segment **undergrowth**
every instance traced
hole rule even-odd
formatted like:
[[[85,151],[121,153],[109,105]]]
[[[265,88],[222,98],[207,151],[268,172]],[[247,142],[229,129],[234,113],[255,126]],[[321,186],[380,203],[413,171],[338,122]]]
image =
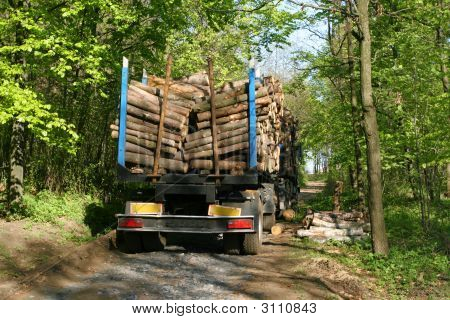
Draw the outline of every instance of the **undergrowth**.
[[[82,223],[85,215],[85,209],[89,204],[98,201],[91,196],[73,193],[67,193],[60,195],[58,195],[49,191],[42,191],[35,195],[29,194],[24,195],[22,212],[20,212],[22,216],[34,222],[43,222],[56,223],[61,218],[67,218],[78,223]]]
[[[406,298],[410,297],[429,298],[447,298],[450,292],[448,280],[450,279],[449,266],[450,225],[449,221],[450,207],[450,201],[444,200],[435,203],[432,208],[432,218],[430,226],[426,231],[422,228],[418,204],[410,199],[397,197],[395,201],[389,200],[385,204],[385,218],[390,248],[388,257],[380,256],[372,253],[370,240],[358,242],[353,244],[345,244],[338,242],[328,242],[325,246],[340,247],[342,255],[332,256],[341,262],[352,267],[368,271],[375,276],[380,286],[387,290],[392,298]],[[320,194],[314,199],[309,201],[299,209],[304,210],[311,206],[315,211],[325,210],[331,210],[331,196]],[[355,199],[351,194],[344,194],[342,198],[343,209],[346,210],[354,205]],[[308,246],[316,246],[312,242],[307,242]]]
[[[28,221],[30,226],[34,223],[50,223],[61,229],[61,233],[64,239],[74,242],[84,242],[89,240],[94,236],[100,235],[112,230],[116,221],[114,214],[121,211],[121,204],[116,203],[104,205],[96,196],[82,194],[74,192],[68,192],[63,194],[59,194],[48,191],[42,191],[34,195],[30,193],[25,194],[23,200],[23,206],[9,218],[19,220],[24,219]],[[80,234],[64,231],[64,225],[74,223],[89,228],[90,234]]]

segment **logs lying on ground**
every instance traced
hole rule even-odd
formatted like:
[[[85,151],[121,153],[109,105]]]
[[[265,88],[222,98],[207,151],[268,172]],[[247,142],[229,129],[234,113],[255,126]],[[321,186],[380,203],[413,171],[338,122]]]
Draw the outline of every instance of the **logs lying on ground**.
[[[170,80],[161,141],[161,172],[186,172],[190,170],[214,170],[209,87],[208,77],[204,72],[177,80]],[[271,77],[267,77],[261,82],[256,81],[257,149],[258,170],[266,171],[270,173],[276,172],[283,168],[291,175],[295,176],[295,157],[293,150],[295,139],[295,122],[289,111],[284,109],[281,83]],[[129,86],[127,96],[126,139],[126,166],[134,172],[151,172],[159,129],[160,114],[164,93],[164,79],[150,75],[147,85],[132,80]],[[219,155],[219,171],[240,174],[247,168],[249,142],[248,85],[247,79],[225,83],[221,88],[216,90],[214,100],[216,108],[217,148]],[[112,137],[117,139],[119,135],[119,120],[110,126]],[[281,143],[285,151],[290,152],[290,157],[281,157]]]
[[[371,225],[364,222],[362,213],[358,212],[337,213],[331,211],[313,212],[310,209],[303,220],[302,224],[304,228],[297,231],[297,236],[302,238],[307,237],[314,241],[322,243],[332,239],[332,240],[352,242],[366,237]]]

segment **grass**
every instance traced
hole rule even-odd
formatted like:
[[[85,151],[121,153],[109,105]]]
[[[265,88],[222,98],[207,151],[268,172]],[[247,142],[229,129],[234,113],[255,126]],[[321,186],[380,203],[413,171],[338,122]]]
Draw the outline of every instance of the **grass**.
[[[34,222],[47,222],[57,224],[60,218],[66,218],[74,221],[78,223],[83,223],[86,208],[90,203],[98,201],[89,195],[82,195],[74,193],[67,193],[60,195],[58,195],[49,191],[41,191],[36,195],[26,194],[24,197],[24,206],[21,215]]]
[[[342,253],[331,257],[342,263],[358,270],[364,270],[375,277],[378,285],[386,291],[391,298],[442,298],[446,299],[450,295],[449,284],[450,275],[449,262],[450,225],[449,221],[450,201],[442,200],[432,205],[432,218],[430,226],[427,230],[423,229],[421,223],[419,205],[411,199],[397,197],[386,201],[384,208],[386,225],[390,248],[389,257],[383,257],[372,253],[370,240],[357,242],[353,244],[346,244],[330,241],[323,246],[304,239],[302,244],[324,255],[333,249],[338,249]],[[317,210],[331,210],[331,196],[320,194],[299,208],[300,216],[309,206]],[[342,198],[343,202],[343,208],[346,210],[354,205],[356,199],[350,194],[344,194]]]
[[[94,196],[70,192],[59,194],[44,190],[36,194],[26,193],[23,199],[23,205],[8,219],[21,220],[26,220],[25,230],[31,230],[36,223],[48,223],[58,228],[61,234],[62,240],[80,243],[88,241],[113,229],[116,222],[114,214],[121,211],[122,203],[107,204],[109,205],[102,204],[100,200]]]

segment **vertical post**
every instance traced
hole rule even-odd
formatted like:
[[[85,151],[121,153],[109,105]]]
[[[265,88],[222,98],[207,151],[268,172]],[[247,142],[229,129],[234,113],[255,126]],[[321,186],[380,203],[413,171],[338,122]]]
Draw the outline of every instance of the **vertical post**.
[[[248,90],[249,118],[249,162],[248,164],[249,168],[255,168],[257,165],[257,156],[256,133],[256,117],[255,94],[255,72],[254,63],[251,61],[249,71],[249,86]]]
[[[119,129],[118,152],[118,164],[125,167],[126,137],[126,126],[127,104],[128,77],[128,59],[124,57],[123,58],[122,76],[121,83],[121,91],[120,108]]]
[[[166,70],[166,76],[164,86],[163,101],[160,110],[160,119],[158,131],[157,142],[154,157],[153,172],[153,176],[158,176],[159,162],[163,132],[165,116],[165,112],[168,101],[169,87],[170,83],[171,71],[172,59],[172,55],[169,53],[167,57]]]
[[[143,69],[142,79],[141,83],[147,85],[148,83],[148,77],[146,69]]]
[[[210,87],[210,95],[211,117],[211,130],[213,146],[213,150],[215,175],[219,176],[220,172],[219,163],[219,153],[217,141],[217,136],[216,115],[215,96],[214,83],[213,64],[213,60],[210,56],[208,59],[208,75]]]

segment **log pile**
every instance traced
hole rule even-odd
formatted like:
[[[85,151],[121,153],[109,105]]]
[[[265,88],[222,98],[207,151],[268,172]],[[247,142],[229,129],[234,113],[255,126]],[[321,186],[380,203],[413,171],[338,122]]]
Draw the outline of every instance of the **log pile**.
[[[161,142],[160,175],[168,172],[209,171],[214,169],[211,122],[210,91],[208,77],[204,72],[177,80],[170,81]],[[127,93],[126,148],[125,160],[132,173],[150,173],[153,165],[159,126],[165,79],[150,75],[147,85],[131,80]],[[249,142],[248,121],[248,79],[225,83],[221,88],[215,90],[214,104],[215,102],[217,148],[219,155],[219,169],[221,173],[241,174],[247,167]],[[283,95],[281,83],[272,77],[268,77],[256,84],[257,143],[258,157],[258,170],[271,173],[280,171],[280,143],[289,151],[293,150],[292,132],[295,131],[295,121],[288,111],[283,108]],[[295,157],[286,157],[281,166],[286,167],[294,173]],[[119,121],[117,120],[110,126],[112,137],[117,139],[119,135]]]
[[[128,168],[135,173],[150,173],[153,166],[162,104],[164,95],[163,89],[165,80],[151,75],[147,85],[132,80],[128,88],[127,97],[127,105],[125,159]],[[203,74],[194,75],[183,81],[172,81],[169,85],[168,101],[164,121],[161,143],[161,154],[158,173],[163,174],[167,172],[180,172],[187,173],[189,164],[183,159],[183,143],[188,132],[189,116],[195,101],[202,101],[210,92],[204,85],[208,81]],[[119,120],[110,126],[112,137],[117,139],[119,135]]]
[[[364,222],[363,214],[359,212],[336,212],[330,211],[314,212],[309,209],[302,223],[303,227],[304,228],[297,231],[297,237],[304,238],[306,237],[316,242],[322,243],[330,240],[334,240],[348,242],[352,242],[367,237],[370,230],[370,225]]]
[[[226,83],[221,89],[217,90],[215,98],[218,151],[220,158],[220,170],[234,170],[238,172],[247,166],[249,142],[248,125],[248,97],[247,82],[241,81]],[[293,118],[283,117],[284,113],[283,102],[284,98],[281,83],[272,77],[265,77],[263,83],[257,84],[256,89],[257,140],[258,170],[272,173],[280,170],[280,143],[283,143],[283,139],[291,139],[290,135],[282,132],[282,123],[285,122],[285,128],[290,130],[294,123]],[[185,147],[185,159],[190,161],[190,168],[209,170],[213,164],[212,160],[213,152],[211,129],[211,115],[209,99],[194,106],[193,110],[196,114],[196,131],[187,135]]]

